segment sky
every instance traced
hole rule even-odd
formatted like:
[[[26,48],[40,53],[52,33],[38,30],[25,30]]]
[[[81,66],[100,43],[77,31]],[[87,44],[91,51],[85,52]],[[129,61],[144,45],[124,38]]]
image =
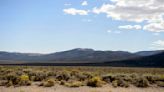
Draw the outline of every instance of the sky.
[[[35,53],[48,53],[67,50],[75,48],[91,48],[97,50],[111,50],[116,51],[118,50],[134,52],[145,50],[164,50],[164,0],[0,0],[0,51],[20,52]]]

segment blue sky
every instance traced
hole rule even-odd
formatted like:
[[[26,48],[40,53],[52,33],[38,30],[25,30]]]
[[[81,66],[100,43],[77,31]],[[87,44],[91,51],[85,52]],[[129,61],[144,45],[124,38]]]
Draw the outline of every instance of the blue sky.
[[[164,49],[164,19],[163,15],[164,11],[160,8],[164,8],[164,3],[159,0],[150,0],[152,1],[151,5],[149,0],[113,0],[112,1],[108,0],[0,0],[0,51],[21,52],[46,53],[67,50],[75,48],[92,48],[98,50],[122,50],[134,52],[136,51],[147,50]]]

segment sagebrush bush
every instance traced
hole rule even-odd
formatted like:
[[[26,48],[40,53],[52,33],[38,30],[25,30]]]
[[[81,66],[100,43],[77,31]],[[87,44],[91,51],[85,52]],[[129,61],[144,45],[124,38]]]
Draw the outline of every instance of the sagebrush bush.
[[[60,85],[65,85],[67,83],[63,80],[61,80],[60,83]]]
[[[79,81],[71,81],[73,82],[69,82],[65,83],[65,86],[72,87],[78,87],[83,86],[83,83]]]
[[[56,76],[56,73],[51,71],[50,70],[47,74],[47,76]]]
[[[38,72],[34,75],[36,76],[33,76],[33,81],[41,81],[45,79],[46,79],[47,76],[46,73],[42,72]]]
[[[96,87],[100,87],[104,84],[104,80],[103,82],[100,77],[95,77],[91,78],[89,81],[88,79],[87,86]]]
[[[43,86],[46,87],[50,87],[54,86],[55,82],[53,81],[55,80],[49,79],[43,83]]]
[[[111,83],[113,79],[113,75],[111,74],[107,74],[109,75],[104,75],[102,76],[102,80],[108,83]]]
[[[129,83],[127,82],[130,82],[132,80],[131,77],[127,76],[129,75],[121,74],[115,74],[117,75],[111,74],[107,74],[109,75],[106,75],[102,77],[105,82],[110,83],[112,82],[112,85],[115,87],[119,86],[122,87],[129,87]]]
[[[7,87],[13,86],[13,82],[12,81],[8,81],[6,84]]]
[[[164,87],[164,82],[160,81],[155,83],[158,85],[156,86],[163,87]]]
[[[142,77],[135,79],[133,83],[136,87],[148,87],[149,86],[149,82],[146,78]]]
[[[20,78],[21,81],[29,81],[29,76],[27,75],[21,75]]]
[[[56,78],[58,81],[64,80],[67,81],[71,78],[70,74],[66,72],[64,72],[62,73],[57,75]]]
[[[114,87],[118,87],[118,83],[117,80],[113,80],[115,81],[112,81],[112,86]]]
[[[19,81],[18,85],[23,86],[30,86],[31,85],[31,81]]]
[[[83,74],[84,74],[79,72],[79,73],[77,73],[73,75],[72,73],[71,78],[73,80],[75,79],[75,80],[78,80],[78,81],[84,81],[85,79],[88,79],[88,76]],[[72,78],[73,78],[73,79]]]
[[[18,83],[20,85],[27,86],[31,85],[31,81],[29,80],[29,76],[27,75],[22,75],[21,74],[20,79]]]
[[[118,79],[113,81],[112,82],[112,86],[115,87],[119,87],[117,86],[122,87],[129,87],[129,83],[126,81],[122,79]]]
[[[144,77],[148,80],[150,84],[154,84],[156,81],[160,80],[159,76],[152,75],[148,74],[150,75],[144,75]]]
[[[164,81],[164,75],[158,75],[157,77],[159,78],[155,81]]]
[[[93,74],[88,72],[83,72],[83,75],[86,76],[87,79],[93,78],[94,76],[95,75],[91,75]]]
[[[118,79],[118,86],[123,87],[129,87],[129,83],[128,82],[123,80],[124,79],[120,79],[119,81]]]
[[[9,73],[6,77],[7,82],[6,83],[7,86],[17,85],[19,82],[20,78],[14,73]]]

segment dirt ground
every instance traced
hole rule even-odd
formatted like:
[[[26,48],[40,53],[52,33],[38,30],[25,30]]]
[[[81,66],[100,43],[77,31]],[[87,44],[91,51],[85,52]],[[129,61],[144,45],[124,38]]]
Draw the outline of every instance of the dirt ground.
[[[119,87],[115,88],[109,85],[106,85],[102,87],[95,87],[97,88],[84,86],[82,87],[72,88],[59,85],[55,85],[54,87],[39,87],[35,85],[31,86],[27,86],[15,87],[7,87],[1,86],[0,88],[0,92],[164,92],[164,88],[159,87],[155,87],[141,88],[134,87],[124,88]]]

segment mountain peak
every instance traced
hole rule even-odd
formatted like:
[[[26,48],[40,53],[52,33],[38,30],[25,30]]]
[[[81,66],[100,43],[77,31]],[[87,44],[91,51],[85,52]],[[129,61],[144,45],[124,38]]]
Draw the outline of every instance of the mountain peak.
[[[95,51],[93,49],[87,48],[76,48],[71,50],[78,51]]]

